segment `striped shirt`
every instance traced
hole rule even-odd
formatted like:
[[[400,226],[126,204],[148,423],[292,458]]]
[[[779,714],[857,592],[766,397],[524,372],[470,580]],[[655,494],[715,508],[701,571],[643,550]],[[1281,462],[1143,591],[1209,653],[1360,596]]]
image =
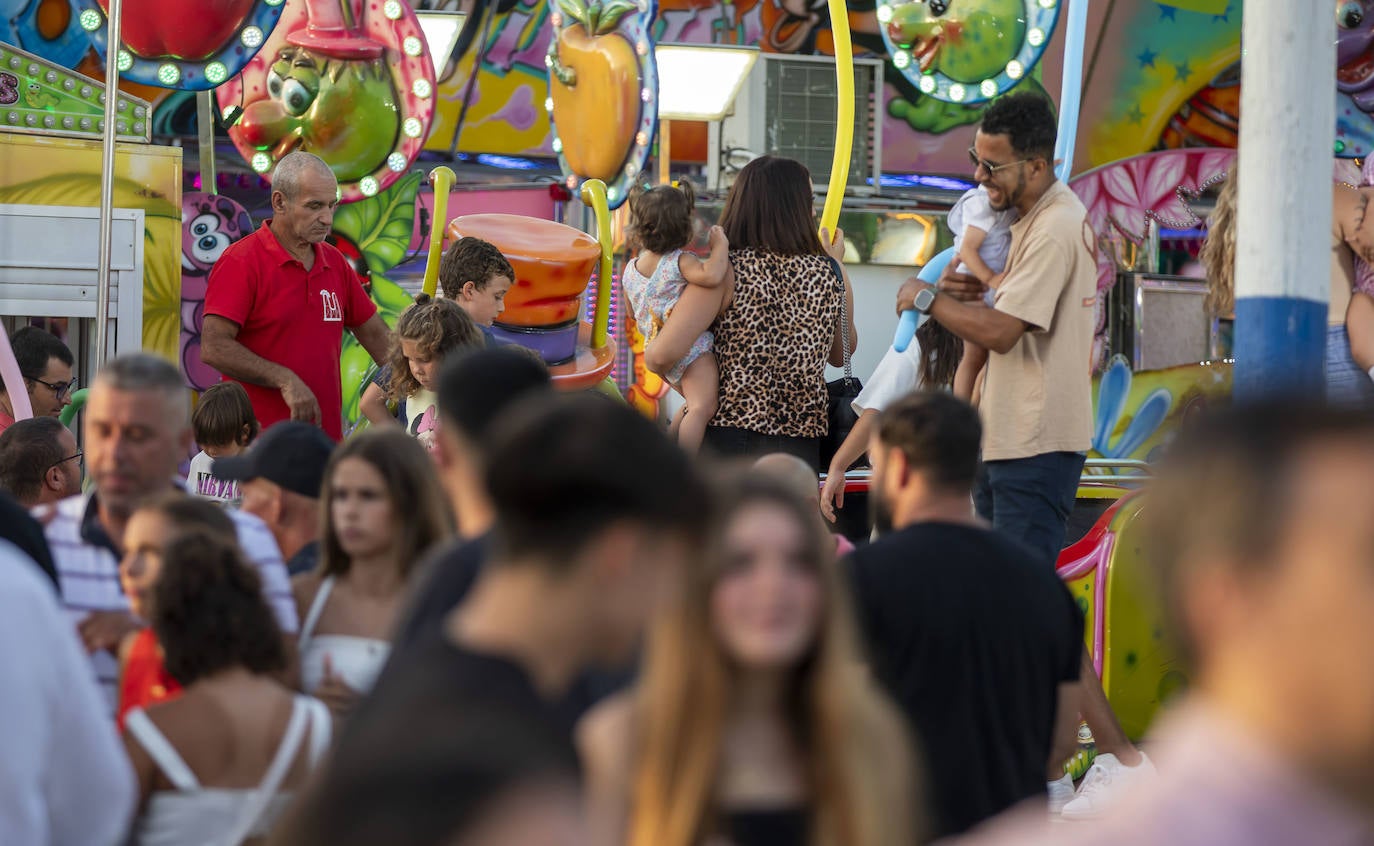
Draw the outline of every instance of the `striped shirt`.
[[[62,600],[72,624],[77,625],[93,611],[130,611],[129,602],[120,585],[118,568],[119,556],[99,522],[93,493],[66,498],[55,505],[52,519],[46,524],[45,532],[58,573]],[[293,635],[298,629],[298,619],[286,568],[274,539],[266,525],[258,518],[239,511],[226,511],[236,526],[239,543],[248,561],[256,567],[263,584],[264,595],[273,609],[284,632]],[[116,708],[118,668],[115,656],[104,650],[91,654],[92,664],[112,714]]]

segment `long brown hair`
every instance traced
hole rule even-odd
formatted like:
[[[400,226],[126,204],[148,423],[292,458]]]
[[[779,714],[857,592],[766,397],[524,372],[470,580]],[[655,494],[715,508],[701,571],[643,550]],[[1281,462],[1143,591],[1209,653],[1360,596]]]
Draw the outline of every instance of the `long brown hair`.
[[[814,211],[814,201],[808,169],[798,161],[777,156],[762,156],[749,162],[738,174],[725,200],[719,222],[728,238],[731,250],[750,248],[786,255],[827,255],[819,237]]]
[[[917,330],[916,337],[921,357],[920,366],[921,387],[928,390],[952,387],[963,352],[964,345],[962,340],[937,321],[929,320]]]
[[[1236,223],[1238,180],[1238,166],[1233,164],[1232,170],[1216,199],[1215,207],[1207,222],[1208,231],[1200,255],[1200,259],[1205,269],[1208,283],[1208,291],[1205,301],[1205,306],[1209,314],[1225,318],[1231,316],[1235,310],[1234,277],[1236,253]]]
[[[737,518],[747,506],[763,505],[787,511],[806,534],[806,556],[822,586],[823,608],[815,644],[793,672],[785,717],[804,756],[814,843],[820,846],[904,846],[915,841],[909,809],[917,797],[905,734],[893,707],[862,677],[856,634],[830,540],[810,506],[773,479],[747,477],[722,488],[726,519]],[[725,569],[724,549],[717,549],[707,566],[691,568],[678,605],[660,617],[650,635],[644,675],[636,704],[636,758],[631,775],[631,806],[626,842],[631,846],[692,846],[711,833],[724,732],[735,671],[711,626],[710,599]]]
[[[383,478],[393,515],[393,554],[404,578],[423,553],[437,542],[447,538],[453,533],[452,516],[445,495],[438,481],[432,459],[414,438],[397,429],[366,430],[350,438],[335,449],[324,472],[320,502],[321,573],[326,576],[347,574],[352,560],[339,543],[332,516],[333,487],[332,482],[340,462],[350,458],[362,460],[376,470]]]

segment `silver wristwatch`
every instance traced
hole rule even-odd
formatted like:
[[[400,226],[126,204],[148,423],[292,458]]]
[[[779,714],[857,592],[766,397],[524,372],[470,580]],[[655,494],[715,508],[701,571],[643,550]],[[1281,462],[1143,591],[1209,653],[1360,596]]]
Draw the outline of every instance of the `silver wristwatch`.
[[[935,289],[931,287],[924,287],[916,295],[913,302],[913,308],[922,314],[929,314],[937,293]]]

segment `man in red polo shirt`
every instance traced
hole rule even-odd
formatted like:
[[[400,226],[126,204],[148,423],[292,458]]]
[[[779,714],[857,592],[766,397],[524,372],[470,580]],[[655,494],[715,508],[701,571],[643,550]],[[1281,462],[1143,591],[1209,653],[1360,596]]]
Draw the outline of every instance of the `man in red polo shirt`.
[[[389,330],[341,252],[326,241],[338,199],[337,180],[325,162],[312,154],[294,151],[280,160],[273,173],[271,203],[274,216],[253,233],[227,248],[209,277],[202,334],[202,360],[244,386],[263,429],[286,418],[316,423],[335,441],[342,437],[342,401],[340,363],[343,330],[347,327],[377,363],[385,363],[390,339]]]

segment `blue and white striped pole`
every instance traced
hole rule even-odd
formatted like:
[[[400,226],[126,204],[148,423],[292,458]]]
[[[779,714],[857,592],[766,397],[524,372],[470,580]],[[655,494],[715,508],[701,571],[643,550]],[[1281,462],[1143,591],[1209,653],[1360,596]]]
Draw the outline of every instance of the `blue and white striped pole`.
[[[1325,342],[1329,296],[1329,257],[1332,217],[1332,145],[1335,122],[1335,17],[1314,7],[1307,14],[1245,14],[1243,22],[1242,88],[1235,281],[1236,305],[1234,395],[1239,400],[1296,393],[1319,397],[1325,389]]]

